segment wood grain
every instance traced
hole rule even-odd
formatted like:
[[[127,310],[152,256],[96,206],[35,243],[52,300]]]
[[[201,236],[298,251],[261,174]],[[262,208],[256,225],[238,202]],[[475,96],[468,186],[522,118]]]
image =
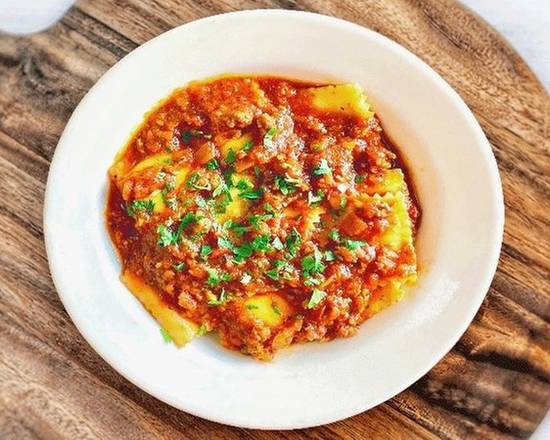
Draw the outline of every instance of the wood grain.
[[[437,438],[525,438],[534,430],[550,404],[550,98],[517,54],[486,23],[452,0],[373,0],[369,1],[275,0],[251,1],[99,0],[79,2],[56,26],[46,32],[24,38],[0,37],[0,439],[105,438],[143,439],[152,438],[220,439]],[[48,167],[58,139],[73,109],[101,74],[132,49],[168,29],[194,19],[218,13],[257,7],[273,7],[317,11],[360,23],[394,39],[424,59],[457,90],[476,115],[492,145],[500,169],[506,202],[506,227],[499,268],[486,299],[471,326],[451,352],[424,377],[406,391],[374,409],[350,419],[319,428],[288,432],[253,431],[224,426],[181,413],[141,391],[113,371],[83,340],[65,312],[50,279],[43,243],[42,202]]]

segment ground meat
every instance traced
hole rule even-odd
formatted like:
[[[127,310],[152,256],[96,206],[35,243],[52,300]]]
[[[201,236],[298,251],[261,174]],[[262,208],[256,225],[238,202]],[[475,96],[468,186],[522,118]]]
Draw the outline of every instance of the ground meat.
[[[322,86],[275,78],[230,77],[192,84],[175,92],[147,117],[110,171],[111,182],[106,214],[109,231],[125,270],[142,281],[171,313],[193,322],[197,333],[216,331],[223,346],[269,361],[276,351],[294,343],[353,336],[363,321],[402,296],[401,286],[414,282],[416,275],[416,257],[412,237],[420,211],[397,158],[376,117],[365,117],[325,102],[316,105],[312,97]],[[394,171],[391,189],[386,188],[388,170]]]

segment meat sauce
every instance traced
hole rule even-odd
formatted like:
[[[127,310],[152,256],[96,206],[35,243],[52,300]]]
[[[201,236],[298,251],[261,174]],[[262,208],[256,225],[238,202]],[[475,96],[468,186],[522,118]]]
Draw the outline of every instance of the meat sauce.
[[[123,266],[122,280],[158,321],[177,346],[207,332],[216,332],[223,346],[269,361],[277,350],[295,343],[352,336],[366,319],[400,299],[408,287],[416,281],[416,260],[414,238],[420,211],[401,160],[371,109],[362,90],[355,84],[314,84],[274,77],[227,77],[192,83],[176,91],[150,112],[109,169],[109,186],[106,216],[108,229]]]

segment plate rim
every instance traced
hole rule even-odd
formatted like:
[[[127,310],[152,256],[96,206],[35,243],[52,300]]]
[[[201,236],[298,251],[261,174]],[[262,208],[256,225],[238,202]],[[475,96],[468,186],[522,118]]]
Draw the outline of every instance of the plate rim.
[[[361,25],[328,15],[304,11],[294,11],[278,9],[254,9],[218,14],[191,21],[175,27],[149,40],[131,51],[103,73],[83,97],[73,111],[59,139],[50,164],[46,185],[43,210],[43,226],[45,246],[51,277],[59,297],[72,322],[89,345],[105,362],[128,381],[147,393],[167,404],[194,416],[231,426],[255,429],[271,429],[286,430],[313,427],[331,423],[351,417],[375,407],[388,400],[408,388],[432,369],[455,345],[469,327],[487,294],[497,269],[504,232],[505,210],[501,179],[496,161],[489,142],[474,115],[458,93],[434,70],[416,55],[398,43],[379,33]],[[441,90],[459,107],[469,126],[483,147],[480,152],[488,169],[496,212],[495,227],[491,243],[491,252],[486,261],[488,269],[479,283],[479,290],[486,293],[478,294],[478,299],[451,338],[441,344],[441,348],[431,359],[424,368],[419,368],[418,374],[411,375],[407,385],[378,399],[374,403],[340,412],[336,411],[329,417],[320,417],[314,421],[307,421],[301,424],[260,424],[235,422],[231,416],[227,417],[205,413],[189,406],[183,407],[177,402],[157,392],[149,382],[138,380],[118,365],[106,351],[102,349],[99,342],[75,317],[72,309],[70,288],[63,279],[63,269],[57,259],[48,219],[52,216],[50,207],[55,203],[54,182],[58,173],[60,158],[69,146],[65,139],[73,121],[77,119],[82,108],[105,79],[112,75],[130,59],[158,41],[168,37],[184,27],[189,27],[210,22],[211,24],[238,16],[274,16],[273,15],[300,16],[307,20],[317,20],[325,25],[338,25],[376,40],[387,48],[398,52],[400,56],[407,58],[417,65],[427,75],[440,86]]]

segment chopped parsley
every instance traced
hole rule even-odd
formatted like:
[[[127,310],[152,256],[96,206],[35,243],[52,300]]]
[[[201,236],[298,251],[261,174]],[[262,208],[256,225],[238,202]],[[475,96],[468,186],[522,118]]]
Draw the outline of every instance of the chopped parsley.
[[[230,219],[223,224],[223,229],[228,229],[232,231],[236,234],[240,236],[243,236],[249,229],[249,227],[236,222]]]
[[[129,204],[126,209],[128,215],[134,217],[139,212],[145,212],[148,214],[152,214],[155,208],[155,204],[153,200],[135,200]]]
[[[206,165],[206,168],[210,170],[215,170],[219,169],[219,164],[217,160],[216,159],[212,159],[208,161]]]
[[[227,249],[234,250],[235,249],[235,245],[228,239],[225,237],[218,237],[218,238],[217,242],[219,247],[222,247]]]
[[[285,245],[291,257],[295,257],[301,245],[301,237],[297,230],[293,228],[285,241]]]
[[[285,175],[286,176],[275,176],[275,185],[284,196],[288,195],[295,192],[297,188],[296,180],[289,177]]]
[[[256,251],[266,251],[269,249],[270,245],[269,246],[270,236],[268,235],[258,235],[260,236],[256,236],[252,242],[252,248]]]
[[[314,289],[312,293],[308,303],[307,304],[307,308],[309,309],[313,309],[323,301],[327,295],[326,292],[318,289]]]
[[[158,244],[162,247],[166,247],[167,246],[175,243],[174,236],[175,235],[173,231],[167,226],[163,224],[159,224],[157,227],[158,240]]]
[[[282,272],[290,273],[292,270],[292,266],[287,262],[283,260],[273,260],[273,268],[265,272],[265,275],[275,281],[279,281]]]
[[[226,163],[230,165],[234,163],[236,159],[236,155],[233,149],[229,149],[229,150],[225,159]]]
[[[256,304],[247,304],[245,307],[249,310],[255,310],[259,308]]]
[[[214,207],[214,211],[218,214],[222,214],[226,212],[227,206],[233,201],[229,192],[226,192],[220,199],[215,202]]]
[[[318,165],[314,167],[312,173],[316,176],[320,176],[325,175],[331,173],[331,168],[330,168],[326,159],[321,159]]]
[[[188,144],[192,137],[191,132],[189,131],[183,131],[181,134],[181,138],[184,143]]]
[[[161,326],[160,331],[160,332],[164,341],[164,342],[168,344],[173,342],[173,340],[169,333],[163,328]]]
[[[347,197],[344,195],[342,195],[340,201],[340,209],[343,210],[346,208],[347,204]]]
[[[355,179],[354,179],[357,184],[363,183],[366,179],[366,177],[362,175],[356,175]]]
[[[198,329],[197,332],[197,336],[202,336],[208,331],[206,326],[203,324],[201,324]]]
[[[186,226],[190,225],[189,224],[198,220],[197,216],[193,213],[189,213],[191,212],[185,214],[177,228],[175,232],[168,226],[164,224],[159,224],[157,227],[158,239],[158,243],[161,247],[165,247],[172,244],[177,244],[182,233]]]
[[[185,227],[192,223],[197,221],[198,219],[196,215],[193,213],[189,212],[185,214],[185,215],[180,222],[176,232],[177,234],[176,240],[179,236]]]
[[[335,260],[335,256],[334,252],[330,250],[326,250],[324,253],[324,257],[325,261],[330,262]]]
[[[273,139],[277,132],[277,130],[275,127],[271,127],[265,134],[263,138],[263,143],[264,147],[271,149],[274,146]]]
[[[231,197],[229,194],[229,190],[227,185],[225,182],[221,182],[214,190],[212,193],[213,198],[214,197],[217,197],[221,195],[222,194],[227,194],[231,199]]]
[[[228,273],[222,272],[220,275],[215,269],[209,268],[207,268],[208,277],[207,282],[206,282],[208,286],[216,286],[220,284],[222,282],[226,282],[231,280],[231,278]]]
[[[212,249],[211,246],[204,244],[203,244],[200,249],[200,253],[199,251],[200,257],[204,260],[205,260],[209,257],[207,256],[212,253]]]
[[[319,278],[309,278],[304,281],[304,285],[308,287],[312,287],[321,284],[322,280]]]
[[[328,235],[331,240],[338,242],[340,239],[340,235],[338,230],[334,229],[330,231]]]
[[[210,191],[211,187],[210,183],[208,182],[201,181],[201,177],[199,173],[197,172],[193,172],[186,180],[186,187],[190,189],[201,190],[206,190]]]
[[[278,281],[280,276],[279,275],[279,270],[275,268],[274,268],[265,272],[266,276],[267,276],[273,280]]]
[[[177,271],[177,272],[181,272],[185,267],[185,263],[183,262],[181,262],[173,265],[173,269]]]
[[[320,273],[324,271],[326,266],[322,263],[323,255],[318,249],[315,249],[314,253],[306,256],[302,258],[301,263],[303,273],[304,277],[310,277],[315,274]]]
[[[241,198],[242,198],[250,200],[256,200],[262,197],[263,193],[262,189],[258,190],[249,189],[242,191],[238,194]]]
[[[195,200],[195,202],[198,207],[202,209],[208,209],[208,205],[206,201],[203,197],[199,196],[197,196]]]
[[[363,241],[357,240],[347,239],[343,242],[345,247],[350,250],[355,250],[361,247],[366,245],[367,243]]]
[[[278,250],[282,250],[284,249],[284,245],[280,239],[279,237],[275,237],[272,242],[271,245],[274,249]]]
[[[177,204],[178,206],[177,200],[175,197],[171,197],[169,198],[164,198],[164,201],[165,203],[170,209],[175,210],[177,209]]]
[[[245,242],[240,246],[236,247],[232,250],[235,256],[234,260],[238,263],[242,262],[245,259],[249,257],[253,254],[254,250],[254,248],[251,242]]]
[[[281,316],[282,314],[282,312],[278,305],[276,303],[272,303],[271,306],[273,311],[276,315]]]
[[[269,213],[267,214],[255,214],[250,216],[248,220],[251,226],[252,226],[256,229],[260,227],[260,223],[264,221],[265,220],[272,219],[274,216],[274,214]]]
[[[322,201],[324,196],[324,192],[322,190],[318,190],[315,194],[312,192],[308,192],[308,205],[311,206],[318,203]]]
[[[242,147],[242,151],[247,152],[251,150],[254,144],[252,140],[247,140]]]
[[[236,185],[235,187],[240,190],[243,191],[252,188],[252,185],[248,181],[244,179],[240,179]]]
[[[227,293],[226,293],[225,289],[222,289],[220,294],[219,297],[215,298],[216,299],[211,299],[208,301],[208,305],[214,306],[218,306],[223,304],[227,301],[228,297]]]

